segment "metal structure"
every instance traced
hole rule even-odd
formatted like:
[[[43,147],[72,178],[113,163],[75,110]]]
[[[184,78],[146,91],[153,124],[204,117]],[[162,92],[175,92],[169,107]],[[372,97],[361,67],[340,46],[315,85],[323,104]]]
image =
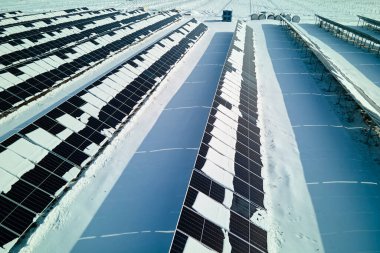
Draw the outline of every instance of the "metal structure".
[[[345,25],[339,23],[321,16],[315,15],[316,19],[316,23],[321,27],[331,32],[338,37],[339,37],[353,43],[358,46],[368,49],[368,51],[372,52],[380,56],[380,40],[366,33]]]
[[[0,142],[0,217],[0,247],[8,250],[32,227],[37,225],[37,221],[42,219],[65,193],[96,159],[148,100],[167,75],[204,33],[207,27],[192,19],[131,58],[119,64],[116,68],[67,97],[49,111],[40,116],[32,122],[13,131],[10,136]],[[103,40],[104,47],[86,58],[87,62],[104,57],[112,50],[116,50],[132,43],[140,37],[150,36],[155,32],[177,21],[181,17],[175,12],[166,12],[160,17],[152,20],[143,27],[128,28],[128,32],[121,30],[120,36],[125,41],[112,40],[112,48]],[[69,68],[61,68],[67,72],[76,71],[74,67],[83,68],[84,60]],[[112,30],[110,36],[116,34],[120,30]],[[93,39],[93,48],[100,43]],[[57,68],[51,69],[55,74],[60,73]],[[4,93],[0,93],[0,98],[6,101]],[[79,51],[82,55],[86,55],[88,51]],[[37,34],[42,31],[37,30],[33,32]],[[15,67],[10,74],[15,73]],[[67,56],[62,52],[61,57]],[[167,43],[168,39],[173,43]]]
[[[359,19],[358,22],[358,26],[360,25],[360,21],[362,21],[362,25],[369,26],[377,30],[380,30],[380,21],[378,20],[373,19],[359,15],[357,15]]]
[[[370,128],[368,133],[371,133],[371,130],[375,125],[380,126],[380,106],[376,102],[371,100],[366,94],[363,94],[361,90],[353,87],[357,87],[348,80],[344,80],[343,76],[340,70],[330,59],[326,58],[320,50],[318,46],[315,44],[301,32],[298,28],[288,21],[282,16],[281,25],[287,28],[289,32],[294,38],[304,48],[306,52],[310,57],[310,62],[314,61],[314,68],[318,73],[318,65],[323,67],[319,69],[320,79],[329,78],[330,82],[333,81],[337,83],[345,91],[344,94],[339,93],[339,101],[342,96],[347,96],[355,101],[355,102],[371,120],[367,122]],[[351,91],[355,88],[354,92]],[[361,101],[365,100],[365,102]]]

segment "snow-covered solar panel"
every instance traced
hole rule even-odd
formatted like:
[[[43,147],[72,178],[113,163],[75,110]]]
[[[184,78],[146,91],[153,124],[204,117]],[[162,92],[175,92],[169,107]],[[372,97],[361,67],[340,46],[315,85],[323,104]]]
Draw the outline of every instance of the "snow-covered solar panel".
[[[360,20],[358,21],[363,20],[363,22],[376,28],[376,29],[380,29],[380,21],[375,19],[373,19],[359,15],[357,15],[359,19]]]
[[[10,248],[16,241],[54,201],[58,197],[62,194],[67,185],[77,178],[80,173],[87,168],[144,103],[174,66],[206,30],[205,25],[199,24],[193,19],[181,26],[187,28],[188,32],[182,33],[175,30],[155,44],[147,48],[95,82],[91,84],[24,128],[7,139],[0,143],[0,247]],[[158,43],[164,43],[169,37],[174,38],[172,45],[165,44],[165,48],[157,47]]]
[[[67,17],[56,18],[49,20],[19,24],[16,24],[12,27],[0,27],[1,32],[0,35],[0,43],[4,43],[9,42],[9,44],[16,44],[16,42],[23,44],[19,41],[24,39],[29,38],[30,41],[34,42],[38,41],[36,36],[43,33],[48,33],[48,35],[58,33],[63,29],[67,27],[71,28],[77,26],[79,27],[99,18],[95,17],[112,17],[112,14],[121,13],[116,11],[111,11],[108,9],[104,10],[87,12],[86,14],[81,14],[71,15]]]
[[[25,104],[39,96],[41,96],[48,92],[53,88],[65,83],[73,77],[83,72],[102,61],[108,57],[138,42],[146,37],[179,19],[180,15],[173,12],[167,12],[152,16],[136,12],[124,20],[118,21],[114,24],[101,26],[97,34],[89,38],[84,39],[74,45],[64,46],[50,52],[40,54],[31,59],[23,61],[15,65],[8,65],[13,62],[2,63],[9,66],[0,70],[0,115],[11,111],[15,108]],[[36,53],[32,49],[29,56],[24,51],[24,57],[31,56]]]
[[[24,14],[20,13],[11,17],[7,17],[3,19],[0,19],[0,27],[13,26],[14,24],[18,24],[31,21],[35,21],[48,19],[61,16],[67,16],[74,13],[84,12],[85,13],[90,10],[89,9],[85,7],[83,8],[70,9],[59,11],[55,11],[40,13],[28,14]]]
[[[380,126],[380,109],[378,104],[378,100],[376,96],[378,87],[375,85],[376,91],[372,92],[367,92],[373,90],[372,87],[367,85],[366,89],[362,88],[362,79],[354,81],[352,80],[355,75],[348,75],[328,57],[326,55],[319,47],[317,44],[312,41],[301,31],[293,24],[284,19],[281,19],[282,24],[287,26],[289,32],[296,37],[299,38],[302,43],[316,58],[324,67],[327,71],[347,92],[355,101],[367,114],[373,121],[376,125]],[[356,37],[360,38],[360,35],[354,35],[354,43],[362,44],[362,40]],[[377,53],[380,54],[380,44],[379,44]],[[372,50],[374,50],[374,45],[378,45],[374,43],[372,45]],[[322,21],[327,23],[328,25],[329,21]],[[349,36],[350,32],[345,35]],[[368,89],[369,86],[371,90]],[[369,91],[364,91],[367,89]]]
[[[45,29],[39,29],[24,37],[19,39],[0,44],[0,65],[8,66],[19,62],[25,60],[36,57],[61,47],[66,47],[70,45],[76,44],[82,40],[91,38],[106,31],[120,27],[125,24],[144,18],[148,17],[147,13],[135,16],[134,14],[127,14],[116,12],[92,17],[87,19],[74,22],[71,21],[63,24],[58,28],[51,26],[46,28],[53,28],[47,32],[40,32]]]
[[[320,23],[320,26],[329,30],[333,29],[338,31],[341,33],[344,31],[348,33],[351,33],[360,38],[361,38],[360,43],[360,44],[364,44],[365,41],[368,40],[368,44],[369,49],[374,49],[371,51],[373,51],[378,54],[380,54],[380,39],[377,38],[371,35],[359,30],[355,29],[355,28],[344,25],[337,22],[321,16],[316,14],[315,15],[316,17]],[[327,26],[324,26],[323,23],[327,23]]]
[[[253,30],[241,22],[238,22],[234,37],[215,96],[189,185],[171,248],[171,252],[263,252],[267,252],[267,231],[257,222],[257,217],[265,213],[264,201],[263,179],[261,175],[262,165],[260,151],[260,130],[257,124],[257,90],[253,46]]]
[[[12,11],[8,12],[1,12],[0,15],[0,20],[2,19],[14,17],[22,15],[22,11]]]

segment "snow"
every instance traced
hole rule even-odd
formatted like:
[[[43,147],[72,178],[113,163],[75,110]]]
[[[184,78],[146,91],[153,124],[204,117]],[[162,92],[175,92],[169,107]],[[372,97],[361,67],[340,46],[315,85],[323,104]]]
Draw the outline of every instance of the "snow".
[[[73,132],[73,131],[67,128],[65,128],[65,129],[57,134],[57,137],[61,139],[62,140],[64,140],[70,136]]]
[[[153,95],[135,115],[118,136],[113,141],[113,145],[109,145],[97,159],[89,168],[81,179],[76,183],[74,188],[66,194],[60,201],[59,205],[51,211],[33,234],[29,234],[25,244],[16,246],[23,252],[50,252],[55,250],[59,243],[63,252],[69,251],[72,246],[76,242],[98,208],[110,191],[128,162],[139,146],[142,141],[153,125],[170,99],[176,92],[186,79],[207,47],[209,41],[214,33],[211,33],[202,38],[191,51],[195,54],[187,54],[184,58],[168,76],[158,88]],[[156,33],[156,38],[161,37],[173,29],[181,24],[177,25],[160,33]],[[63,246],[61,244],[62,240],[66,242]],[[82,212],[84,207],[87,212]],[[131,232],[128,234],[136,234]]]
[[[259,122],[262,132],[260,140],[262,144],[262,155],[265,199],[264,204],[267,210],[268,240],[268,252],[277,252],[323,252],[323,247],[313,205],[307,188],[302,165],[299,156],[299,151],[284,102],[284,99],[272,64],[276,57],[269,55],[269,48],[273,51],[278,48],[279,53],[290,44],[283,44],[284,36],[279,39],[276,35],[280,29],[268,21],[269,25],[251,22],[250,26],[254,29],[254,40],[257,78],[259,98],[258,102],[259,114]],[[296,235],[302,235],[305,240],[300,239]],[[277,59],[281,58],[280,54]]]
[[[6,193],[11,189],[12,185],[18,181],[19,179],[14,176],[8,172],[7,172],[0,167],[0,192],[2,193]]]
[[[20,176],[34,167],[33,163],[25,159],[18,154],[11,150],[6,150],[0,153],[0,160],[1,168],[13,174],[13,175]]]
[[[82,123],[82,122],[68,114],[65,114],[60,117],[56,120],[64,126],[74,131],[74,132],[78,132],[83,129],[85,128],[85,124]]]
[[[362,184],[361,182],[377,182],[379,165],[374,163],[369,147],[359,141],[361,125],[356,122],[349,124],[342,116],[338,117],[336,101],[337,97],[333,95],[328,95],[322,87],[328,87],[328,81],[320,81],[315,78],[302,55],[285,31],[272,23],[268,22],[263,24],[252,24],[256,33],[256,40],[260,98],[259,109],[266,112],[261,121],[265,130],[265,138],[262,139],[265,153],[264,167],[268,168],[263,175],[265,184],[266,202],[270,235],[270,247],[273,252],[293,252],[301,249],[305,252],[374,252],[379,249],[378,236],[379,220],[371,213],[377,213],[380,207],[377,198],[379,191],[376,184]]]
[[[203,253],[215,253],[217,252],[213,250],[208,248],[202,244],[198,241],[190,237],[189,237],[186,243],[185,250],[184,248],[184,253],[192,253],[196,252]]]
[[[202,216],[208,220],[212,222],[225,229],[229,229],[230,214],[230,210],[225,207],[221,204],[212,199],[208,196],[201,192],[198,192],[197,196],[194,203],[192,207],[195,210]]]
[[[72,168],[62,176],[63,178],[69,182],[73,180],[75,178],[76,178],[80,171],[78,168],[74,167]]]
[[[325,31],[315,26],[311,27],[307,25],[301,25],[300,29],[311,42],[317,52],[327,59],[328,63],[337,77],[344,86],[363,107],[370,112],[374,119],[380,123],[380,78],[378,74],[380,71],[380,66],[378,63],[378,58],[373,54],[365,52],[361,49],[340,39],[333,37]]]
[[[226,207],[230,208],[232,207],[233,199],[233,192],[227,189],[225,191],[225,195],[223,203],[223,205],[228,206]]]
[[[100,147],[94,143],[91,143],[89,146],[88,145],[84,151],[84,153],[85,153],[91,156],[94,156],[98,151]]]
[[[234,189],[233,182],[233,174],[229,173],[221,168],[221,167],[212,162],[208,161],[207,159],[202,170],[204,173],[214,180],[227,188],[232,190]],[[232,165],[228,166],[231,167],[231,166]]]
[[[47,155],[48,151],[22,138],[21,138],[7,147],[9,149],[17,153],[21,156],[26,158],[31,161],[35,163],[38,163],[41,159]]]
[[[29,102],[29,104],[20,108],[15,112],[1,118],[2,127],[0,130],[0,136],[6,136],[8,132],[13,129],[18,128],[45,111],[50,107],[56,104],[70,94],[81,88],[90,82],[95,80],[104,73],[114,68],[115,65],[119,64],[129,57],[145,48],[145,44],[156,40],[160,37],[158,32],[146,38],[142,41],[137,41],[138,44],[135,43],[131,45],[124,50],[115,54],[96,65],[77,77],[51,91],[46,95],[36,100]],[[11,74],[3,79],[11,80],[13,84],[22,82],[20,81],[22,80]],[[176,25],[172,24],[161,29],[165,31],[171,31]],[[152,23],[149,18],[147,21],[140,21],[144,23],[143,27]],[[52,55],[53,61],[59,60],[58,62],[62,61],[61,59]],[[177,26],[188,20],[184,19],[181,21],[177,21]],[[160,14],[161,18],[157,16],[150,19],[162,19],[163,15]],[[57,67],[57,63],[50,65]]]
[[[366,146],[357,140],[366,126],[346,123],[334,104],[336,95],[319,88],[320,83],[313,79],[314,75],[302,60],[292,40],[277,26],[279,22],[258,21],[249,23],[254,29],[257,73],[258,77],[259,124],[262,131],[261,135],[265,200],[266,210],[260,210],[254,213],[250,220],[268,231],[269,253],[308,252],[376,252],[380,250],[378,243],[380,224],[378,216],[380,205],[378,200],[380,180],[378,176],[379,166],[369,154]],[[204,50],[192,51],[186,57],[188,66],[180,74],[172,75],[164,81],[168,88],[159,87],[158,93],[142,109],[115,141],[89,169],[76,185],[60,202],[31,236],[21,252],[51,252],[60,241],[71,242],[77,238],[108,193],[127,163],[158,117],[167,102],[186,78]],[[302,24],[296,26],[321,54],[327,57],[342,82],[369,110],[378,111],[373,104],[380,101],[378,58],[335,37],[314,25],[304,23],[313,21],[315,13],[346,24],[356,25],[358,14],[375,18],[379,15],[378,2],[371,0],[356,1],[312,0],[297,1],[293,0],[258,0],[252,6],[252,12],[268,11],[277,14],[281,12],[300,15]],[[212,21],[220,20],[221,9],[233,9],[234,17],[247,18],[251,11],[250,1],[237,0],[233,1],[178,0],[172,1],[147,0],[121,1],[68,0],[63,2],[36,0],[26,2],[4,0],[1,7],[5,10],[20,9],[25,11],[59,9],[86,5],[93,8],[112,7],[130,8],[144,6],[151,10],[158,9],[178,8],[204,20],[212,27]],[[58,89],[39,101],[30,103],[27,107],[1,122],[0,136],[4,136],[11,130],[34,118],[76,90],[82,87],[161,36],[159,32],[151,38],[110,59],[64,87]],[[212,132],[219,140],[212,142],[209,154],[215,163],[207,161],[203,172],[228,188],[233,190],[232,177],[234,168],[221,163],[217,150],[225,150],[225,143],[229,145],[237,141],[230,134],[236,132],[236,113],[225,111],[216,115],[215,127]],[[31,168],[32,164],[10,150],[0,154],[0,186],[5,185],[2,180],[13,180],[9,172],[17,176]],[[228,73],[222,89],[222,97],[236,105],[239,90],[228,83],[240,81],[240,70],[236,73]],[[184,252],[214,252],[189,237]],[[81,108],[91,115],[98,115],[94,96]],[[47,59],[27,69],[29,75],[34,75],[41,64],[57,67],[55,60]],[[14,76],[1,76],[1,87],[6,88],[22,79]],[[110,78],[100,89],[103,93],[112,94],[111,88],[120,89]],[[201,197],[196,207],[213,219],[209,213],[206,197]],[[130,82],[133,69],[127,70],[123,69],[115,80],[120,78]],[[223,204],[228,207],[232,204],[232,191],[226,190]],[[158,57],[169,49],[156,46],[150,51]],[[77,119],[63,119],[77,132]],[[234,65],[241,67],[239,52],[233,52]],[[72,131],[68,129],[56,135],[64,140]],[[230,252],[228,238],[226,234],[223,252]],[[84,151],[92,155],[99,147],[91,146]],[[23,145],[18,152],[29,155],[30,149]],[[30,139],[42,137],[43,133],[31,133]],[[74,169],[64,177],[71,178],[78,172]],[[147,231],[132,231],[124,234],[139,234]],[[69,243],[62,246],[63,252],[71,247]],[[56,144],[46,141],[46,147],[52,147]],[[75,216],[83,213],[83,207],[87,207],[84,216]],[[4,46],[3,53],[13,47]],[[72,226],[78,227],[77,231],[70,230]],[[6,191],[8,186],[4,186],[0,191]],[[117,234],[104,235],[111,238]],[[123,161],[114,157],[124,157]],[[374,31],[367,32],[376,35]],[[149,64],[140,66],[146,68]]]

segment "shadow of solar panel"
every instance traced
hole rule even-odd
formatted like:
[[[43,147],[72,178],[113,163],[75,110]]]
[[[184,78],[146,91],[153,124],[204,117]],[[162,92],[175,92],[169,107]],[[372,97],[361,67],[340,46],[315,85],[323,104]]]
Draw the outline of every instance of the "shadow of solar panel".
[[[0,227],[7,231],[7,235],[0,238],[3,245],[24,234],[34,221],[38,214],[44,212],[56,197],[62,194],[63,190],[76,176],[82,170],[88,166],[112,137],[115,131],[119,131],[134,113],[144,102],[159,84],[161,80],[149,79],[148,75],[152,75],[151,69],[147,63],[141,73],[131,76],[131,81],[126,82],[123,76],[113,71],[107,75],[110,77],[114,76],[115,87],[110,87],[107,78],[101,78],[94,84],[79,92],[61,104],[1,143],[0,148],[1,152],[7,151],[7,147],[20,155],[23,151],[16,148],[20,141],[24,141],[37,148],[44,153],[37,158],[20,156],[19,159],[24,159],[32,167],[22,173],[18,181],[14,183],[8,192],[0,194],[0,205],[8,206],[8,208],[0,210]],[[157,67],[157,71],[163,70],[163,77],[183,55],[186,51],[186,47],[179,47],[174,51],[163,52],[157,59],[162,59],[169,55],[173,56],[170,61]],[[215,185],[212,190],[212,195],[221,200],[223,192]],[[56,144],[52,145],[44,142],[44,138],[54,138]],[[40,82],[46,82],[49,77],[45,74],[38,76]],[[185,36],[175,43],[189,42]],[[158,29],[168,21],[156,23]],[[88,153],[90,145],[96,149]],[[66,70],[69,71],[69,66],[65,65]],[[70,52],[65,49],[63,53]],[[150,51],[145,52],[148,56]],[[22,216],[23,221],[19,223]]]

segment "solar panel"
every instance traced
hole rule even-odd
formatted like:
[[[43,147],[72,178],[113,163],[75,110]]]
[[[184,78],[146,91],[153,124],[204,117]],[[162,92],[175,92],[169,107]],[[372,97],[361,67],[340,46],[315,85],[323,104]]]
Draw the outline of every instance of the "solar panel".
[[[254,214],[259,211],[265,211],[264,202],[263,179],[261,175],[262,164],[260,150],[260,129],[257,125],[258,112],[257,107],[257,95],[256,76],[254,68],[253,35],[252,29],[238,22],[233,41],[219,83],[199,150],[179,221],[171,248],[171,252],[190,252],[196,248],[210,249],[219,252],[267,252],[267,232],[252,221]]]
[[[17,23],[7,24],[9,25],[0,26],[1,30],[0,35],[0,41],[5,42],[9,41],[13,39],[20,39],[34,35],[44,32],[52,32],[57,30],[61,28],[67,27],[71,25],[77,25],[79,26],[88,21],[97,19],[94,17],[105,17],[109,16],[112,17],[112,14],[120,13],[107,9],[98,11],[91,11],[78,13],[62,16],[55,16],[50,18],[46,18],[41,20],[35,20]]]
[[[286,20],[282,19],[281,24],[287,26],[288,31],[294,36],[298,38],[302,41],[302,45],[314,55],[317,60],[317,63],[321,63],[323,67],[321,78],[325,75],[325,69],[329,75],[338,83],[342,86],[347,93],[363,110],[368,117],[371,118],[376,125],[380,125],[380,114],[376,107],[375,103],[373,102],[377,100],[371,95],[375,94],[370,92],[362,95],[361,93],[351,92],[352,88],[351,85],[346,85],[352,81],[348,76],[342,79],[340,74],[342,70],[338,66],[334,65],[330,59],[326,57],[320,50],[312,45],[310,41],[306,40],[304,35],[297,27]],[[361,38],[360,35],[345,29],[352,29],[346,26],[342,26],[341,29],[346,30],[340,35],[348,36],[353,42],[362,45],[369,45],[365,38]],[[336,25],[331,22],[331,27],[336,33],[336,29],[340,30],[338,23]],[[323,22],[321,18],[320,25],[329,26],[329,22],[327,18]],[[369,40],[371,44],[372,49],[375,49],[374,43]],[[380,45],[377,48],[377,54],[380,54]],[[350,80],[350,82],[346,82],[345,80]]]
[[[28,14],[24,14],[21,12],[11,12],[14,14],[8,16],[3,19],[0,19],[0,27],[3,27],[12,26],[15,24],[25,23],[32,22],[36,22],[41,20],[43,21],[52,17],[64,17],[71,16],[71,14],[80,13],[84,13],[89,12],[89,8],[83,7],[85,8],[80,8],[64,10],[60,11],[54,11],[39,13]]]
[[[0,143],[0,175],[3,179],[0,188],[0,233],[0,246],[2,247],[23,235],[36,220],[54,201],[57,197],[61,196],[65,188],[77,178],[94,160],[144,103],[173,67],[205,31],[206,27],[202,24],[197,24],[196,20],[190,20],[179,28],[187,28],[188,32],[182,33],[175,30],[161,40],[160,43],[165,43],[169,37],[173,40],[171,44],[165,44],[165,49],[154,44],[120,65],[109,73],[77,93],[50,111]],[[222,188],[217,186],[213,186],[213,196],[220,199]],[[211,223],[207,228],[214,229]]]
[[[0,18],[2,19],[14,17],[22,15],[22,11],[13,11],[9,12],[1,12],[0,14]]]
[[[363,23],[367,23],[367,24],[372,26],[376,28],[377,29],[379,29],[380,27],[380,21],[375,19],[373,19],[359,15],[357,15],[359,19],[360,20],[358,21],[363,20]]]
[[[380,39],[377,38],[364,32],[348,26],[339,23],[329,19],[316,14],[315,15],[319,22],[319,26],[326,29],[334,31],[340,34],[343,39],[343,34],[346,39],[352,39],[353,42],[358,44],[360,46],[367,46],[369,51],[370,50],[375,52],[373,53],[380,54]],[[355,38],[357,37],[361,39],[360,40]],[[353,39],[349,37],[354,37],[354,39]],[[353,36],[348,36],[351,34]]]
[[[61,48],[38,56],[2,70],[0,70],[0,79],[2,80],[0,90],[0,114],[5,114],[25,104],[39,96],[43,96],[53,88],[65,83],[73,77],[87,70],[110,56],[150,35],[155,31],[161,29],[169,24],[179,19],[179,15],[160,14],[155,16],[149,17],[145,14],[137,15],[129,18],[128,19],[133,28],[131,29],[125,24],[109,31],[108,27],[102,27],[101,33],[90,38],[68,47]],[[27,57],[25,51],[22,57]],[[10,59],[6,58],[11,63]]]

